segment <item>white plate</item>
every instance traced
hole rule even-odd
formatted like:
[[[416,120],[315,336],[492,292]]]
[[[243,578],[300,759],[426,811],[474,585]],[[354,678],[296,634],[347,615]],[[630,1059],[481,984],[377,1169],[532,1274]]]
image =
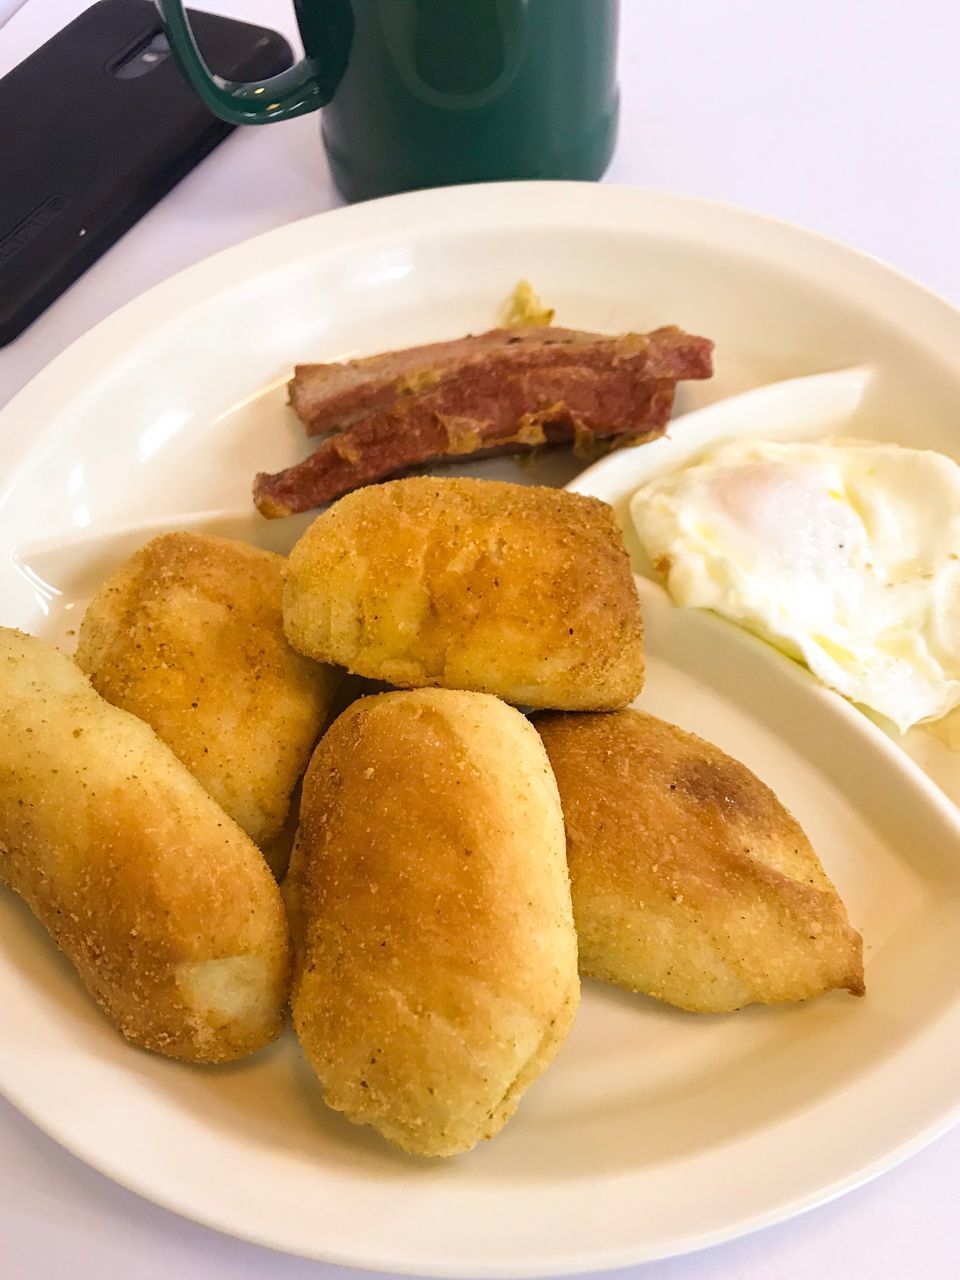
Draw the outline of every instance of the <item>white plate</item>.
[[[191,1069],[130,1049],[104,1023],[25,909],[0,893],[0,1088],[48,1133],[116,1180],[173,1209],[236,1235],[311,1257],[384,1270],[466,1276],[541,1275],[620,1265],[697,1248],[775,1221],[844,1191],[913,1151],[952,1121],[960,1102],[960,826],[954,806],[883,732],[773,651],[714,618],[673,609],[653,584],[642,583],[651,661],[643,705],[715,740],[768,780],[804,824],[866,938],[868,997],[831,996],[804,1006],[697,1018],[589,983],[572,1038],[501,1137],[466,1157],[442,1164],[409,1161],[326,1110],[289,1033],[273,1049],[228,1069]],[[504,185],[420,194],[313,218],[229,251],[164,284],[93,331],[51,366],[0,415],[0,619],[69,643],[82,600],[109,567],[161,525],[219,528],[282,546],[304,521],[262,523],[248,508],[252,472],[282,466],[306,450],[281,388],[294,360],[332,358],[481,329],[520,276],[529,276],[567,324],[614,331],[675,321],[718,340],[717,378],[682,390],[686,410],[779,378],[861,368],[799,389],[867,434],[955,451],[954,407],[960,400],[960,315],[871,260],[783,225],[704,203],[605,187]],[[484,474],[569,481],[576,465],[558,454],[533,471],[507,461],[479,465]],[[616,499],[645,450],[620,454],[583,482]]]

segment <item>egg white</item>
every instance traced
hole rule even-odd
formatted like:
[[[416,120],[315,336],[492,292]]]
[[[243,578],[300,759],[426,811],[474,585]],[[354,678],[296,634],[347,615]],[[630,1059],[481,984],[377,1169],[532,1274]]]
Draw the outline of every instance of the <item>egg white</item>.
[[[723,445],[691,465],[642,485],[631,501],[631,516],[642,544],[678,605],[712,609],[767,639],[801,662],[829,687],[889,718],[902,731],[921,721],[937,719],[960,704],[960,466],[942,454],[864,440],[781,443],[745,440]]]

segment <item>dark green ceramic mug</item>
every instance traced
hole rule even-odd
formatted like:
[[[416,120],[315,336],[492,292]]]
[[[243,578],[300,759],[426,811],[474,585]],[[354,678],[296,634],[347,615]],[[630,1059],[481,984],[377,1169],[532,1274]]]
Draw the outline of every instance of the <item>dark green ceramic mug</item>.
[[[238,84],[211,75],[197,50],[181,0],[156,0],[170,42],[193,87],[216,114],[233,123],[265,123],[289,118],[323,107],[322,134],[335,182],[347,199],[356,200],[426,186],[521,178],[597,180],[607,167],[615,142],[618,114],[616,59],[619,0],[293,0],[307,57],[288,71],[262,83]]]

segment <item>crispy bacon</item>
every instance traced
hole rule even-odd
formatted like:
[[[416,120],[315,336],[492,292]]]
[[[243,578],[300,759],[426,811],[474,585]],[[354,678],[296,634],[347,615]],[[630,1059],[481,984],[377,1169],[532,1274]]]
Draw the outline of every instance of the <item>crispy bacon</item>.
[[[561,330],[496,331],[468,339],[374,357],[344,365],[302,366],[290,387],[292,400],[311,433],[338,428],[306,460],[275,475],[258,474],[254,486],[255,503],[271,519],[320,506],[355,488],[432,462],[530,450],[540,446],[571,443],[585,452],[596,442],[642,442],[663,433],[670,416],[677,379],[710,377],[712,343],[671,327],[645,335],[608,336]]]

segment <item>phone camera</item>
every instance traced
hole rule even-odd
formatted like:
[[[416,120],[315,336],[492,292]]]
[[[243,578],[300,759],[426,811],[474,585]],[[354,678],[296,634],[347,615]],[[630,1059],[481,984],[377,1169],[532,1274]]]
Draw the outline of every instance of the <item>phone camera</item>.
[[[144,41],[140,41],[135,47],[125,52],[116,62],[111,69],[116,77],[123,80],[138,78],[152,70],[170,56],[170,47],[163,32],[158,30]]]

